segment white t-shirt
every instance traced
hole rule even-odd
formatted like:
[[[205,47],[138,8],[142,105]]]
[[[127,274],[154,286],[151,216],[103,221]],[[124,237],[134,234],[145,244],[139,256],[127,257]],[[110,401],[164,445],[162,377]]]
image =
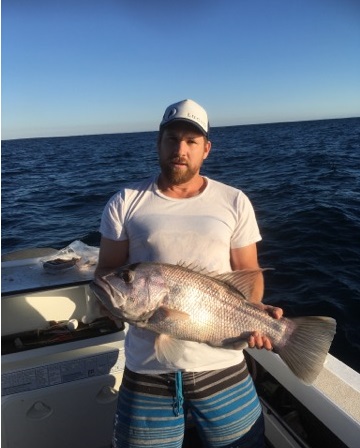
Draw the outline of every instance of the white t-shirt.
[[[128,263],[143,262],[164,262],[173,264],[184,263],[220,273],[231,271],[230,258],[230,249],[244,247],[257,242],[261,239],[253,208],[247,196],[239,190],[208,178],[206,188],[198,196],[182,199],[170,198],[159,191],[156,178],[152,178],[122,189],[110,199],[103,212],[100,229],[103,236],[116,241],[129,240],[129,256]],[[160,364],[155,357],[154,344],[156,334],[150,331],[130,326],[125,343],[126,364],[129,369],[138,373],[165,373],[179,370],[195,372],[226,368],[241,362],[243,358],[243,351],[211,347],[205,344],[183,340],[184,350],[182,357],[174,363]]]

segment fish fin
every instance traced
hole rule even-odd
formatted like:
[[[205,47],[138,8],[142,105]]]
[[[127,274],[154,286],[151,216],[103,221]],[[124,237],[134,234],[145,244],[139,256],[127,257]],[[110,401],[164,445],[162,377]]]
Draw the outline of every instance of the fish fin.
[[[194,263],[185,262],[183,261],[179,261],[177,264],[177,266],[190,270],[197,273],[209,276],[213,276],[214,278],[217,274],[218,276],[218,272],[212,271],[208,271],[207,268],[203,267],[200,266]]]
[[[190,315],[187,313],[182,311],[169,308],[165,306],[161,306],[154,314],[153,317],[157,319],[157,320],[161,317],[162,320],[166,319],[177,320],[177,321],[182,320],[186,320],[190,319]],[[152,320],[154,319],[149,319]]]
[[[220,274],[218,272],[206,270],[206,268],[202,268],[197,265],[193,263],[178,262],[178,266],[182,267],[182,268],[191,270],[194,272],[211,277],[220,281],[237,290],[242,296],[245,300],[249,300],[252,296],[253,290],[255,283],[257,277],[264,271],[268,270],[272,270],[272,268],[261,268],[253,270],[238,270]]]
[[[246,348],[248,348],[248,342],[243,340],[239,340],[239,341],[233,343],[229,348],[231,349],[238,350],[242,350]]]
[[[322,369],[324,363],[332,341],[336,331],[336,322],[333,318],[317,316],[309,316],[305,317],[290,318],[296,325],[296,327],[283,347],[274,349],[297,377],[301,379],[304,383],[311,384],[316,378]]]
[[[240,292],[244,299],[248,300],[252,297],[253,289],[255,284],[256,278],[266,269],[258,269],[254,270],[241,270],[233,271],[218,275],[214,276],[214,278],[234,288],[239,292]]]
[[[171,337],[171,336],[164,334],[159,334],[155,340],[155,349],[156,357],[158,361],[163,363],[168,362],[174,362],[178,360],[182,356],[184,349],[183,341]]]

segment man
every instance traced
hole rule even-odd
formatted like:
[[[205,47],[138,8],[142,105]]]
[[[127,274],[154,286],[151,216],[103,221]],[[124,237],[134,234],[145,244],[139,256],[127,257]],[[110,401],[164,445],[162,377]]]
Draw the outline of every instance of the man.
[[[129,263],[144,261],[163,262],[175,264],[180,262],[219,273],[234,270],[258,268],[256,244],[261,238],[253,209],[247,197],[239,190],[202,176],[199,172],[203,162],[208,156],[211,148],[207,112],[193,100],[185,100],[168,106],[160,125],[158,141],[158,152],[161,171],[159,176],[124,188],[112,197],[104,210],[100,229],[102,234],[97,272]],[[186,415],[190,414],[205,447],[263,447],[263,421],[260,404],[246,366],[242,350],[217,348],[195,342],[183,341],[184,353],[175,363],[160,363],[155,356],[154,345],[155,333],[130,326],[125,342],[126,366],[119,394],[113,441],[113,447],[182,447]],[[256,332],[248,340],[250,347],[272,349],[271,341]],[[250,301],[261,302],[263,294],[263,277],[259,275]],[[263,305],[276,318],[282,317],[282,309]]]

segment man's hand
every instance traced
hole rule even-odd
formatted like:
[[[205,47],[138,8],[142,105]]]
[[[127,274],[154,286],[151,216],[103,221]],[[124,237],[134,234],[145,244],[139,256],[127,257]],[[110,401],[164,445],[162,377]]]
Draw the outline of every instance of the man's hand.
[[[260,332],[254,331],[248,340],[248,344],[249,348],[255,348],[261,349],[265,348],[267,350],[273,350],[272,344],[270,340],[267,336],[262,336]],[[266,311],[271,316],[276,319],[280,319],[283,315],[283,309],[269,305],[260,304],[262,305],[262,309]]]

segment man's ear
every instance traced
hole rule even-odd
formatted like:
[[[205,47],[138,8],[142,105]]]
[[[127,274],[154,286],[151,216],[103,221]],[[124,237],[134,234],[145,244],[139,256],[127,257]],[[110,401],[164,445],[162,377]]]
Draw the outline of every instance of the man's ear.
[[[210,152],[211,148],[211,143],[212,142],[208,141],[205,146],[205,149],[203,159],[204,161],[207,158]]]

